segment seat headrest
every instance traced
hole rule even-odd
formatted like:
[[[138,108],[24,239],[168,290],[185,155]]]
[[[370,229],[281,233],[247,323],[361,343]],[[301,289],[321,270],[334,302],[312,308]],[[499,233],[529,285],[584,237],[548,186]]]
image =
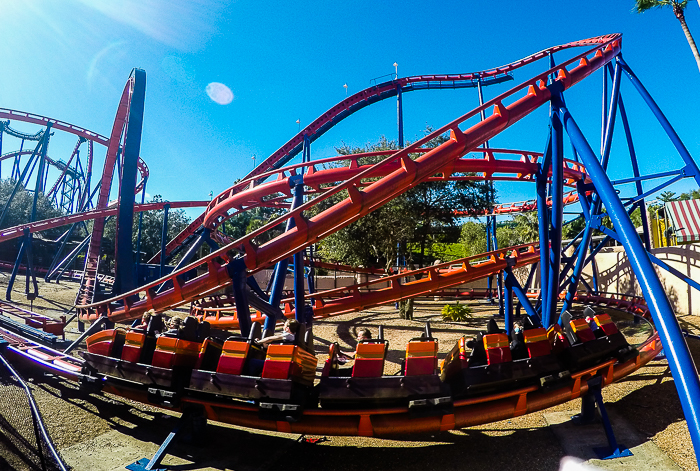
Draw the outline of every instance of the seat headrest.
[[[257,322],[253,322],[250,331],[249,330],[248,340],[252,342],[253,341],[262,337],[262,330],[261,325]]]
[[[537,326],[530,316],[526,315],[523,319],[523,328],[526,330],[537,328]]]
[[[181,328],[179,338],[189,341],[197,341],[197,333],[198,321],[193,316],[189,316],[185,318],[185,319]]]
[[[487,334],[492,334],[501,333],[501,331],[496,322],[495,319],[491,319],[488,321],[487,328]]]
[[[158,332],[163,332],[164,328],[164,323],[162,317],[159,315],[155,315],[151,317],[148,325],[147,332],[148,335],[154,335]]]
[[[210,336],[211,327],[209,322],[204,321],[200,323],[198,328],[197,331],[197,339],[199,342],[203,342],[204,340]]]

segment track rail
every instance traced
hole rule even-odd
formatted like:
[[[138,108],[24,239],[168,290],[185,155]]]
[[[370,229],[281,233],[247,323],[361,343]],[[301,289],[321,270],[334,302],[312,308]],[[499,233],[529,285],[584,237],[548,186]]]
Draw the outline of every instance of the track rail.
[[[9,240],[22,236],[25,229],[29,229],[30,233],[39,232],[79,222],[112,216],[116,215],[117,211],[116,206],[111,206],[107,208],[98,209],[56,218],[48,219],[31,223],[23,224],[0,230],[0,243]],[[202,207],[207,205],[209,201],[184,201],[182,202],[159,202],[140,204],[134,205],[134,213],[155,210],[162,210],[166,204],[172,209],[195,207]]]
[[[221,401],[205,398],[183,396],[179,411],[191,404],[203,405],[209,419],[258,429],[292,433],[355,436],[394,436],[398,434],[434,432],[456,429],[504,420],[545,409],[580,397],[587,392],[587,380],[599,374],[603,379],[603,386],[607,386],[634,372],[652,360],[663,349],[657,333],[653,332],[638,348],[639,356],[622,363],[609,360],[572,374],[572,381],[556,389],[544,390],[535,386],[454,401],[452,413],[415,419],[405,407],[390,407],[367,409],[308,409],[304,411],[300,420],[294,423],[260,419],[257,406],[243,402]],[[36,367],[74,381],[81,381],[83,360],[64,354],[0,329],[0,336],[11,343],[7,348],[8,356],[14,363]],[[147,393],[108,382],[102,391],[151,405]],[[627,310],[625,295],[616,295],[608,298],[601,296],[595,298],[606,305]],[[649,311],[645,305],[635,300],[636,307],[642,314]],[[588,303],[596,300],[582,294],[580,298]]]
[[[539,262],[539,244],[532,243],[498,250],[479,255],[376,279],[360,284],[307,294],[305,298],[314,300],[314,317],[318,319],[351,312],[355,312],[405,299],[423,296],[451,287],[481,279],[497,273],[508,266],[520,267]],[[191,309],[192,314],[218,328],[231,329],[238,327],[238,318],[231,305],[205,308],[194,304]],[[293,299],[282,300],[284,316],[292,318],[295,314]],[[252,321],[263,321],[263,315],[259,313],[251,316]],[[401,283],[401,278],[415,278],[412,282]],[[233,299],[224,299],[231,303]]]
[[[78,126],[58,120],[39,115],[10,109],[0,108],[0,118],[2,118],[46,126],[51,123],[53,130],[61,130],[89,140],[107,147],[109,143],[109,139],[101,135]],[[138,165],[138,169],[142,179],[137,185],[137,191],[141,189],[144,182],[149,177],[149,170],[145,161],[139,156]],[[0,159],[4,159],[15,155],[18,152],[11,152],[3,155]],[[23,151],[21,155],[30,154],[33,151]],[[52,161],[53,166],[57,164]]]
[[[572,48],[607,44],[621,38],[621,34],[612,34],[571,42],[566,44],[548,48],[514,62],[488,70],[461,74],[424,75],[401,78],[370,87],[355,94],[340,102],[303,129],[296,135],[261,163],[242,180],[258,180],[263,178],[265,173],[284,164],[301,151],[305,137],[312,141],[317,138],[341,120],[358,110],[381,99],[396,95],[398,89],[413,87],[421,83],[428,84],[432,82],[453,81],[475,81],[500,77],[511,73],[520,68],[545,58],[556,52]],[[194,221],[175,238],[166,245],[165,255],[170,253],[194,234],[204,221],[204,215]],[[220,201],[221,196],[233,192],[233,187],[219,194],[213,201]],[[151,259],[148,263],[159,263],[160,253]]]
[[[231,249],[242,250],[245,254],[242,259],[250,275],[307,247],[323,237],[344,227],[421,182],[443,171],[459,159],[550,100],[551,95],[545,81],[552,75],[557,76],[556,85],[562,89],[570,88],[609,62],[619,53],[621,45],[620,34],[604,38],[599,38],[591,49],[555,67],[528,80],[442,127],[410,146],[397,152],[380,163],[374,165],[269,224],[158,281],[102,302],[78,306],[82,320],[93,320],[104,314],[114,321],[121,321],[139,316],[148,309],[163,310],[183,304],[206,295],[231,283],[228,273]],[[280,223],[292,218],[296,222],[295,228],[260,246],[253,244],[252,239]],[[344,190],[350,195],[336,205],[308,219],[302,215],[316,204]],[[449,131],[452,137],[440,146],[412,160],[409,156],[430,140]],[[365,188],[359,189],[359,183],[384,166],[401,165],[398,169],[378,179]],[[492,106],[493,114],[463,131],[458,126]],[[184,283],[180,276],[186,271],[201,265],[207,266],[207,273]],[[173,288],[156,294],[156,287],[166,281],[172,281]],[[213,205],[219,204],[220,200],[214,200]]]

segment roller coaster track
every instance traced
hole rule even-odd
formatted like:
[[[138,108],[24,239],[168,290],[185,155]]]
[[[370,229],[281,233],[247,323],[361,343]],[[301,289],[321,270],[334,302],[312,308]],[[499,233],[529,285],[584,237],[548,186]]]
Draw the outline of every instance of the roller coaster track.
[[[609,42],[621,35],[607,35],[573,42],[545,49],[520,60],[496,68],[483,71],[461,74],[425,75],[400,78],[370,87],[355,94],[340,102],[303,129],[261,163],[243,179],[256,181],[265,178],[264,173],[282,166],[290,160],[302,150],[306,138],[311,143],[342,120],[357,111],[378,101],[395,96],[400,90],[405,91],[424,89],[437,88],[451,88],[474,87],[479,80],[497,82],[512,78],[509,74],[522,67],[547,57],[556,52],[571,48],[596,45]],[[191,240],[195,231],[199,229],[204,221],[204,214],[196,219],[185,229],[166,245],[165,256],[187,241]],[[214,200],[221,204],[223,195],[231,196],[235,188],[241,189],[241,185],[236,185],[217,196]],[[161,254],[157,253],[148,263],[156,263],[160,261]],[[446,81],[452,84],[443,86]]]
[[[74,214],[57,218],[48,219],[31,223],[23,224],[0,230],[0,243],[9,240],[22,236],[25,229],[29,229],[30,233],[39,232],[83,221],[98,219],[116,215],[117,211],[117,206],[111,206],[107,208],[93,210]],[[207,206],[208,201],[198,201],[166,202],[159,202],[140,204],[135,205],[134,213],[148,211],[161,210],[167,205],[172,209]]]
[[[228,189],[212,201],[199,223],[213,230],[241,210],[268,205],[284,209],[291,184],[297,184],[301,176],[315,198],[295,208],[269,224],[156,281],[101,302],[76,306],[82,320],[95,320],[102,316],[117,322],[131,319],[152,308],[161,311],[203,298],[232,283],[232,277],[250,276],[301,250],[353,222],[420,183],[434,179],[468,178],[472,179],[532,181],[537,160],[512,161],[487,153],[483,159],[464,158],[470,153],[485,153],[482,145],[542,105],[552,102],[573,141],[577,130],[565,107],[557,103],[558,93],[567,90],[615,59],[620,62],[621,35],[610,35],[549,49],[510,65],[514,67],[546,57],[552,51],[574,46],[590,45],[591,49],[538,75],[446,125],[407,148],[399,150],[375,165],[360,165],[356,158],[350,165],[318,170],[312,165],[280,170],[281,163],[267,163],[237,189]],[[605,386],[633,372],[652,359],[661,350],[660,333],[654,333],[638,347],[639,355],[627,361],[608,360],[571,375],[572,381],[548,391],[536,386],[454,401],[452,412],[424,418],[414,418],[405,407],[340,410],[308,408],[297,423],[261,419],[257,405],[214,398],[183,396],[180,408],[192,403],[203,405],[208,418],[258,429],[297,433],[377,436],[410,432],[434,432],[501,420],[539,410],[580,397],[587,391],[587,380],[599,374]],[[401,284],[400,278],[418,273],[399,274],[355,286],[313,294],[317,316],[352,311],[398,299],[442,291],[465,280],[482,278],[509,265],[526,265],[538,260],[537,246],[520,247],[501,250],[481,262],[464,261],[462,267],[441,266],[425,268],[423,279]],[[553,172],[563,176],[555,181],[586,188],[589,181],[608,209],[632,260],[640,255],[640,249],[624,238],[638,237],[627,225],[625,206],[612,196],[614,189],[594,154],[581,146],[587,167],[569,161]],[[655,295],[663,288],[651,285],[643,275],[655,273],[639,263],[633,267],[645,293],[651,293],[649,309],[637,298],[615,297],[573,293],[574,300],[618,306],[630,312],[652,315],[665,341],[669,339],[666,315],[658,315],[663,304]],[[74,379],[81,377],[82,362],[25,342],[14,340],[8,350],[16,358]],[[149,404],[147,391],[107,381],[103,390]],[[294,221],[294,228],[258,246],[254,239],[288,219]],[[450,139],[435,149],[421,150],[421,145],[449,131]],[[683,403],[691,434],[698,431],[696,418]],[[336,195],[340,202],[314,212],[317,205]],[[184,273],[196,267],[202,275],[184,282]],[[694,377],[689,370],[684,377],[672,370],[677,384]],[[473,125],[480,114],[493,106],[493,114]],[[172,287],[158,293],[157,288],[168,282]],[[524,202],[509,206],[522,209],[531,203]],[[267,171],[272,181],[263,183]],[[373,285],[385,283],[380,289],[371,289]],[[507,206],[502,206],[503,212],[514,212]],[[591,203],[582,197],[581,205]],[[679,396],[685,400],[679,385]]]
[[[231,283],[232,250],[240,250],[245,254],[241,259],[249,275],[293,254],[355,221],[395,197],[431,177],[451,170],[458,160],[550,100],[552,95],[546,84],[550,76],[556,76],[555,85],[562,91],[570,88],[614,59],[621,49],[620,34],[586,41],[594,46],[585,52],[526,81],[428,135],[377,164],[373,165],[267,225],[216,251],[208,256],[157,281],[102,302],[77,306],[82,320],[94,320],[104,314],[114,321],[122,321],[136,317],[151,308],[159,311],[183,304],[202,297]],[[218,223],[235,203],[237,196],[228,191],[211,201],[205,219],[205,226]],[[251,240],[287,219],[293,219],[296,227],[257,247]],[[349,197],[310,218],[302,214],[340,191],[347,191]],[[449,131],[451,136],[448,141],[413,160],[409,158],[428,141]],[[464,170],[484,173],[491,176],[501,170],[486,159],[481,159],[482,168],[475,166]],[[198,266],[206,266],[207,273],[185,283],[181,277],[184,272]],[[463,131],[458,126],[492,107],[493,114]],[[169,280],[173,288],[156,293],[156,287]],[[364,188],[360,188],[362,181],[377,174],[381,176]]]
[[[0,118],[3,118],[40,125],[44,127],[51,123],[52,129],[64,131],[86,139],[107,147],[110,140],[106,137],[78,126],[58,120],[30,113],[14,110],[4,108],[0,108]],[[137,186],[139,189],[142,187],[144,180],[148,178],[149,174],[148,166],[143,159],[139,156],[138,167],[142,179]],[[16,152],[11,152],[3,155],[3,159],[7,156],[16,154]]]
[[[519,267],[530,265],[539,261],[539,244],[531,243],[494,251],[441,264],[379,278],[360,284],[307,294],[305,298],[314,300],[314,317],[319,319],[334,315],[355,312],[404,299],[423,296],[438,292],[446,288],[481,279],[502,271],[508,266]],[[194,305],[191,310],[192,314],[218,328],[231,329],[238,327],[238,319],[236,313],[226,314],[231,311],[232,297],[221,299],[230,306],[222,306],[220,301],[210,308]],[[285,317],[294,317],[294,299],[282,300]],[[262,321],[262,314],[251,315],[252,321]],[[402,283],[401,278],[414,278],[414,281]]]
[[[101,135],[80,127],[58,120],[34,114],[8,109],[0,108],[0,118],[20,121],[45,126],[51,124],[52,129],[66,132],[107,147],[107,153],[103,169],[103,174],[101,179],[98,200],[95,206],[97,210],[107,208],[114,169],[118,153],[121,147],[121,135],[126,122],[130,101],[130,93],[132,81],[130,80],[125,87],[120,102],[111,137],[109,139]],[[94,290],[99,258],[99,254],[104,226],[104,219],[98,218],[93,226],[93,231],[86,261],[85,274],[78,297],[84,302],[91,301]],[[139,157],[137,163],[137,167],[142,178],[136,187],[135,192],[141,191],[149,173],[146,163]]]
[[[588,389],[588,380],[597,375],[602,376],[605,387],[634,372],[652,360],[663,349],[657,332],[652,332],[646,340],[636,347],[639,353],[636,357],[624,362],[608,360],[572,374],[571,380],[564,385],[549,389],[533,386],[476,397],[454,400],[452,412],[421,418],[414,417],[406,407],[382,407],[367,409],[331,409],[311,408],[304,410],[299,422],[291,422],[261,419],[256,404],[184,396],[176,410],[182,410],[192,404],[202,405],[209,419],[227,423],[259,429],[291,433],[356,436],[394,436],[398,434],[446,431],[503,420],[534,412],[581,397]],[[9,359],[14,363],[28,365],[73,381],[82,381],[84,361],[49,348],[0,328],[0,336],[9,342],[6,352]],[[151,405],[146,391],[139,391],[113,383],[106,383],[103,391]],[[607,297],[599,296],[597,300],[608,306],[629,311],[629,300],[619,295]],[[643,314],[649,311],[642,300],[635,300],[635,310]],[[594,298],[582,297],[587,302],[596,302]]]
[[[68,168],[69,163],[64,163],[59,160],[51,159],[47,154],[46,158],[47,162],[63,172],[61,175],[56,181],[53,187],[47,192],[47,196],[49,196],[53,193],[63,177],[65,173],[71,171]],[[142,189],[144,184],[149,176],[149,170],[147,164],[139,157],[138,170],[141,178],[136,187],[135,193],[139,193]],[[3,154],[0,158],[0,162],[12,158],[19,156],[23,156],[32,155],[33,151],[29,150],[23,150],[21,151],[14,151]]]

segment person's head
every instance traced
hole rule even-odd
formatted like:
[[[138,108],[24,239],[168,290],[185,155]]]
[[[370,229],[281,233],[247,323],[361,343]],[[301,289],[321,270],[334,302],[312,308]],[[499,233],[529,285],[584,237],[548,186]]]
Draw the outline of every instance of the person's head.
[[[513,326],[513,332],[516,334],[518,334],[522,332],[523,330],[522,325],[518,323],[514,323]]]
[[[177,317],[174,317],[170,319],[169,326],[171,328],[179,328],[181,325],[182,321],[181,319]]]
[[[357,341],[359,342],[365,340],[370,340],[372,339],[372,335],[369,329],[363,328],[358,333]]]
[[[152,317],[155,313],[156,312],[152,309],[143,314],[142,317],[142,324],[147,325]]]
[[[296,319],[290,319],[285,322],[284,326],[284,330],[296,335],[299,329],[300,324],[299,323]]]

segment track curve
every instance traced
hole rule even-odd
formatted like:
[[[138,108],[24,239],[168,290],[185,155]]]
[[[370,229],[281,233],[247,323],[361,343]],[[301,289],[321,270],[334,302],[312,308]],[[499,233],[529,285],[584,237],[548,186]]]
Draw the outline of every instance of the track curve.
[[[463,74],[424,75],[401,78],[370,87],[347,98],[333,107],[299,132],[279,149],[253,169],[243,180],[264,178],[262,174],[285,164],[301,151],[305,138],[312,142],[344,118],[364,107],[377,101],[396,95],[398,89],[432,82],[451,81],[475,81],[486,79],[496,79],[527,65],[547,57],[556,52],[572,48],[604,44],[621,38],[621,34],[612,34],[576,41],[545,49],[524,58],[496,68]],[[166,256],[183,243],[202,225],[206,216],[207,212],[196,219],[185,229],[166,245]],[[223,196],[232,194],[235,190],[231,187],[212,200],[220,202]],[[148,263],[156,263],[160,261],[161,254],[157,253]]]
[[[231,282],[228,272],[233,248],[245,252],[243,260],[249,275],[295,253],[327,235],[344,227],[412,187],[441,172],[451,164],[550,100],[551,94],[546,82],[549,76],[556,76],[555,85],[563,90],[570,88],[611,61],[621,50],[620,34],[590,40],[594,47],[563,63],[528,80],[484,104],[381,162],[367,169],[268,225],[214,252],[209,256],[158,281],[103,302],[78,306],[82,320],[93,320],[104,314],[114,321],[121,321],[135,317],[152,308],[158,311],[183,304],[221,288]],[[258,247],[252,242],[253,238],[289,218],[294,218],[297,227]],[[344,190],[350,195],[334,206],[308,219],[302,215],[318,203]],[[448,141],[413,160],[409,156],[425,143],[448,131],[452,134]],[[377,170],[391,165],[398,168],[360,190],[360,182]],[[463,131],[458,126],[489,107],[493,107],[492,115]],[[186,283],[179,278],[184,272],[197,266],[206,266],[208,272]],[[173,288],[160,293],[155,293],[155,287],[169,280],[173,283]],[[146,295],[137,301],[131,301],[140,293]],[[212,207],[222,203],[220,199],[212,201]]]

